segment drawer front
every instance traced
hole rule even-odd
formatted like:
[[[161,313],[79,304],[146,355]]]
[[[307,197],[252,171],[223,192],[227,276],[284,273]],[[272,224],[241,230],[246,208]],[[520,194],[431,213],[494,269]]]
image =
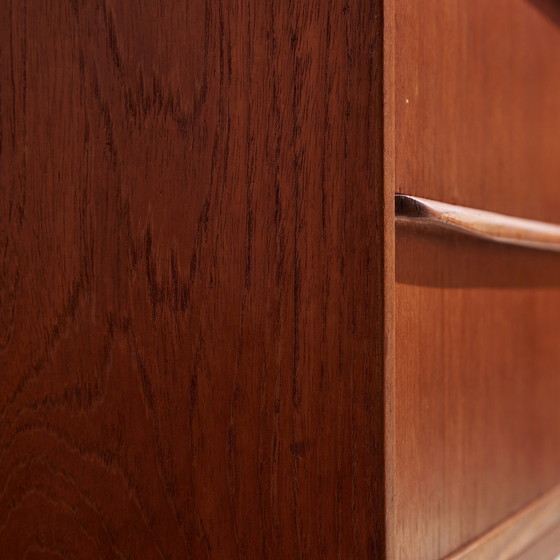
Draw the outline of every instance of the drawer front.
[[[558,191],[560,172],[559,142],[560,132],[560,4],[552,0],[458,0],[411,2],[404,0],[395,0],[396,35],[395,40],[396,192],[548,221],[560,221],[560,199]]]
[[[459,234],[399,223],[396,229],[396,455],[395,498],[397,559],[442,559],[496,528],[554,489],[560,482],[560,254],[485,242]],[[411,2],[395,0],[395,114],[396,192],[532,219],[560,223],[560,8],[553,2],[492,0]],[[505,551],[500,558],[512,558]]]
[[[451,233],[435,234],[405,226],[398,226],[396,273],[396,358],[397,526],[398,558],[422,559],[441,558],[488,531],[560,482],[560,426],[558,415],[560,392],[560,338],[557,327],[560,314],[560,257],[556,254],[480,241]]]

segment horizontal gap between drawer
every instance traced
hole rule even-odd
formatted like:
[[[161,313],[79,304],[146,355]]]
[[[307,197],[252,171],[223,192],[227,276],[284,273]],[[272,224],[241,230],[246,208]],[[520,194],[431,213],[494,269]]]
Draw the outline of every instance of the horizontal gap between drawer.
[[[517,512],[481,536],[457,551],[446,557],[445,560],[510,560],[522,552],[541,537],[560,524],[560,485],[558,485]]]

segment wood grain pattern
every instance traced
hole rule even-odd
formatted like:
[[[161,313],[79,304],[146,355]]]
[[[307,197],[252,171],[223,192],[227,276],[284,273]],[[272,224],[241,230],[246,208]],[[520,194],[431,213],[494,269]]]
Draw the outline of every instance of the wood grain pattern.
[[[395,544],[397,559],[440,559],[484,534],[560,483],[560,424],[558,420],[560,337],[557,323],[560,312],[560,260],[556,254],[477,241],[458,234],[442,235],[409,225],[397,224],[396,242],[395,345]],[[560,126],[560,73],[560,9],[552,0],[462,0],[413,2],[394,0],[395,32],[386,47],[394,64],[394,116],[395,190],[399,193],[556,224],[560,215],[558,142]]]
[[[382,79],[382,20],[380,3],[363,0],[223,1],[55,0],[51,2],[0,1],[0,371],[0,547],[2,558],[196,558],[380,558],[384,557],[383,304],[384,239]]]
[[[394,98],[395,92],[395,50],[394,46],[395,32],[395,2],[391,0],[383,0],[383,160],[385,205],[384,270],[384,362],[384,420],[385,530],[385,550],[387,560],[396,559],[396,545],[397,521],[395,507],[396,444],[395,437],[395,390],[396,381],[395,360],[396,356],[395,337],[395,206],[395,116]]]
[[[395,52],[396,192],[517,216],[557,223],[560,215],[558,137],[560,126],[560,97],[556,94],[560,87],[560,10],[555,0],[460,0],[411,2],[407,0],[394,0],[396,15]]]
[[[560,349],[558,323],[560,312],[560,257],[555,253],[486,242],[452,232],[443,235],[399,221],[396,240],[396,450],[395,501],[398,559],[428,560],[442,558],[479,537],[560,483],[560,425],[558,411]]]

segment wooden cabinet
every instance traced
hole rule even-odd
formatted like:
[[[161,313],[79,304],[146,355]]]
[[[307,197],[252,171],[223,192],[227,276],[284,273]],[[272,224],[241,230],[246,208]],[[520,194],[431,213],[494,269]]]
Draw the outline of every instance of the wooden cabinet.
[[[551,559],[560,552],[560,253],[481,240],[419,221],[395,219],[395,194],[403,194],[545,222],[560,223],[560,10],[554,0],[384,0],[178,0],[54,0],[49,2],[0,1],[0,559],[384,559]]]
[[[560,481],[560,327],[560,254],[481,241],[444,230],[432,231],[400,223],[396,228],[394,485],[395,557],[405,559],[466,558],[509,558],[558,524],[560,507],[556,486]],[[393,5],[394,121],[395,192],[539,220],[560,222],[560,13],[555,3],[491,1],[411,2],[397,0]],[[531,522],[532,510],[522,511],[535,499],[548,507],[539,524]],[[560,541],[554,541],[545,559],[560,553]],[[451,554],[468,543],[471,549],[462,556]],[[521,511],[513,531],[507,524]]]

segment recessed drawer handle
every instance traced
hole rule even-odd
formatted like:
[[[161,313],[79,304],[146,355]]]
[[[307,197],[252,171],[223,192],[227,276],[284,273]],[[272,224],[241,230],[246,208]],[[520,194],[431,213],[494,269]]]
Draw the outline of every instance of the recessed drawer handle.
[[[473,236],[496,242],[553,251],[560,251],[560,225],[508,216],[497,213],[479,210],[401,194],[396,194],[396,216],[399,221],[413,221],[454,230]]]

